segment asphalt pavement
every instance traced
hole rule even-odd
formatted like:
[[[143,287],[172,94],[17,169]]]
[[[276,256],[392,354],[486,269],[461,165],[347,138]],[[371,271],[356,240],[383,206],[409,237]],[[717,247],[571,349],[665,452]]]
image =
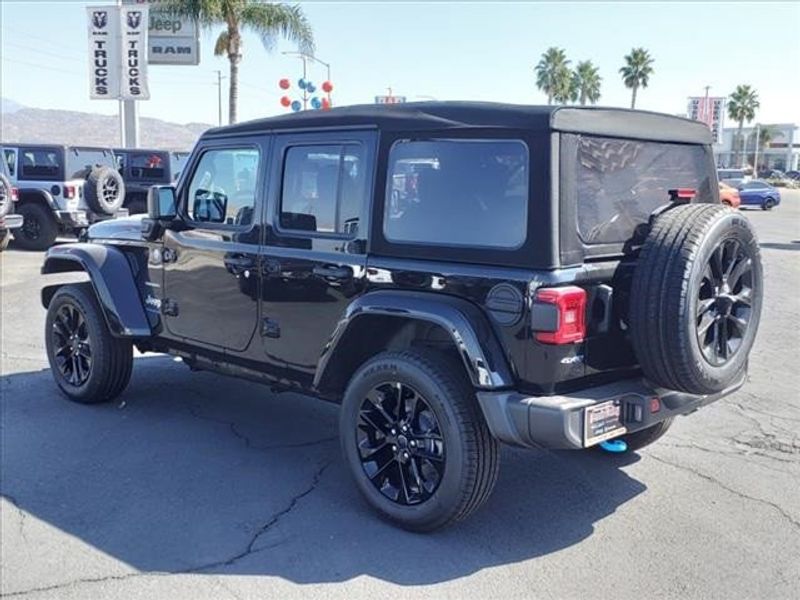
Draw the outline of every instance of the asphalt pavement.
[[[750,382],[739,392],[677,422],[665,439],[638,453],[503,451],[500,480],[489,502],[468,521],[434,534],[418,535],[398,530],[376,518],[355,491],[338,451],[336,406],[294,394],[274,394],[264,386],[206,373],[194,373],[168,356],[137,356],[131,385],[116,403],[90,407],[70,403],[59,394],[48,370],[43,341],[44,312],[39,302],[41,254],[10,250],[2,254],[2,353],[0,360],[0,596],[9,597],[76,599],[106,598],[233,599],[258,598],[597,598],[800,598],[800,192],[792,192],[774,212],[746,211],[759,232],[766,272],[766,300],[759,336],[752,356]]]

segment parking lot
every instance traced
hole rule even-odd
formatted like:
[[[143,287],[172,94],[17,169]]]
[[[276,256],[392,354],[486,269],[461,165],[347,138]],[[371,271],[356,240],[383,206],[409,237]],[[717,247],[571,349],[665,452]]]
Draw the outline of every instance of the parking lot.
[[[94,406],[71,405],[57,391],[48,370],[42,334],[45,314],[39,301],[41,253],[10,250],[2,255],[1,475],[0,596],[41,598],[305,598],[414,597],[447,598],[800,598],[800,239],[800,191],[784,192],[784,203],[772,212],[746,211],[759,232],[765,266],[766,298],[759,336],[751,360],[749,384],[740,392],[677,422],[666,438],[640,453],[558,452],[504,449],[499,483],[486,506],[469,520],[438,533],[417,536],[378,521],[354,489],[338,452],[336,406],[292,394],[273,394],[268,387],[205,373],[195,373],[168,357],[150,354],[136,358],[132,382],[117,404]]]

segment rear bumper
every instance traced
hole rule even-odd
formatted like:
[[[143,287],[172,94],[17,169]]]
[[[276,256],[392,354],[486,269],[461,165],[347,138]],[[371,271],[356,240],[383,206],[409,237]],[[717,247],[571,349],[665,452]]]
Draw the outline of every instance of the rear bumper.
[[[4,217],[0,218],[0,229],[5,230],[13,229],[21,227],[23,224],[23,216],[15,214],[9,214]]]
[[[488,392],[478,392],[477,396],[491,433],[501,441],[518,446],[559,449],[580,449],[589,446],[584,441],[584,414],[587,407],[613,400],[620,400],[622,421],[628,433],[647,428],[669,418],[690,413],[739,389],[747,379],[744,373],[740,380],[730,387],[718,393],[710,395],[695,395],[655,387],[642,379],[631,379],[579,391],[568,395],[532,397],[512,391]],[[660,408],[656,413],[651,412],[650,403],[655,396],[660,400]]]

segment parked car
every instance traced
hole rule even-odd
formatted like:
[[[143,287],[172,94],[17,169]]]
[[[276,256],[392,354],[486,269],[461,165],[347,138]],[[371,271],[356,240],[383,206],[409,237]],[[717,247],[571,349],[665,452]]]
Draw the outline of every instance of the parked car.
[[[570,107],[529,107],[482,103],[423,103],[392,106],[356,106],[282,116],[210,130],[199,141],[177,186],[155,186],[149,194],[147,215],[92,225],[85,242],[54,247],[46,254],[42,274],[86,270],[92,283],[44,286],[46,350],[55,382],[69,399],[86,404],[111,401],[127,387],[133,365],[132,350],[177,354],[189,367],[247,378],[341,403],[339,431],[343,455],[356,487],[379,514],[409,530],[428,531],[467,517],[487,500],[498,476],[500,441],[531,448],[588,449],[610,440],[636,450],[660,439],[677,416],[686,415],[741,388],[759,321],[763,290],[759,245],[750,223],[719,202],[709,128],[695,121],[640,111]],[[399,210],[392,205],[397,190],[405,195]]]
[[[51,246],[59,234],[79,234],[92,223],[129,214],[122,206],[125,192],[124,182],[116,169],[113,152],[109,149],[73,146],[27,144],[18,145],[4,144],[2,149],[10,174],[12,184],[18,188],[19,198],[17,212],[24,217],[24,225],[14,233],[15,243],[24,249],[43,250]]]
[[[123,206],[127,208],[130,214],[138,214],[146,212],[146,203],[147,193],[151,185],[170,184],[176,181],[188,153],[145,149],[129,149],[115,148],[114,153],[119,171],[125,183],[126,189],[125,200]]]
[[[796,182],[800,181],[800,171],[792,170],[794,171],[788,171],[786,174],[787,178],[791,180]]]
[[[22,226],[23,222],[23,216],[14,213],[16,204],[18,200],[18,192],[17,188],[11,185],[7,162],[3,158],[0,162],[0,252],[7,248],[13,230]]]
[[[733,208],[738,209],[741,203],[740,195],[737,189],[720,181],[719,184],[719,194],[721,202]]]
[[[780,204],[781,198],[779,190],[766,182],[759,180],[755,180],[742,184],[738,188],[742,206],[758,206],[765,210],[770,210]]]
[[[718,180],[731,186],[735,187],[743,183],[750,181],[753,177],[748,172],[743,169],[721,168],[717,170]]]

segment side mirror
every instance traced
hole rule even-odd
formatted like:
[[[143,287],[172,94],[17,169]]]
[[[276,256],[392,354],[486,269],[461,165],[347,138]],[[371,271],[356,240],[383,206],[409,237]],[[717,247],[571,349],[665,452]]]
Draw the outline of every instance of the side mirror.
[[[147,200],[147,217],[155,221],[167,221],[175,219],[177,215],[177,201],[174,187],[166,185],[154,185],[149,188]]]

